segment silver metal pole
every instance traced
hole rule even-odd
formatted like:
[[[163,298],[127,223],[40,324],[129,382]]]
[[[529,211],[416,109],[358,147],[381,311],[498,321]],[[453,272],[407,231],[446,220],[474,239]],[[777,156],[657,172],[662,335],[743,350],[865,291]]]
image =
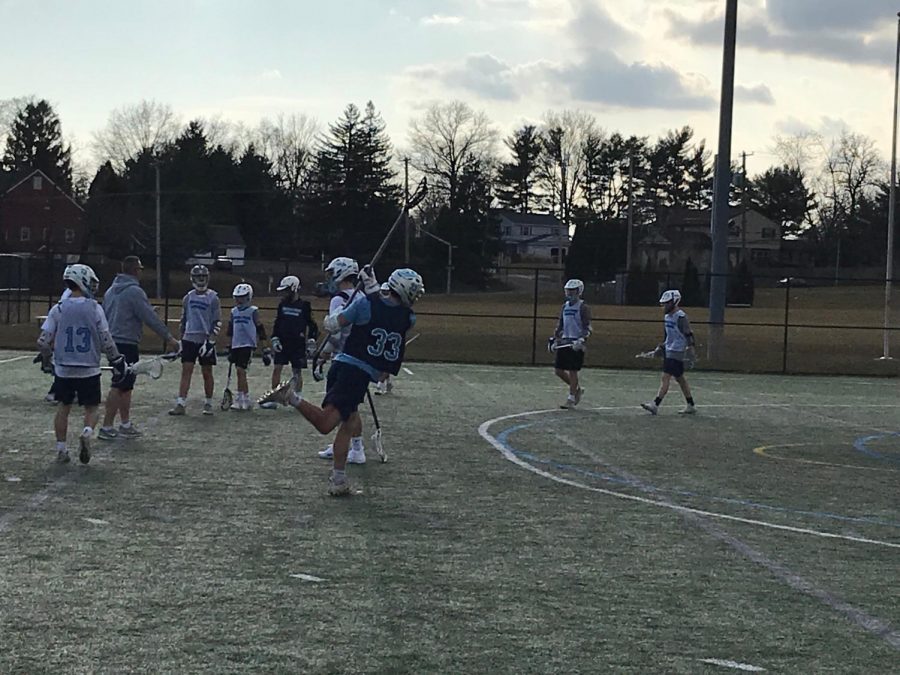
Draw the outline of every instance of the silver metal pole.
[[[896,213],[896,191],[898,106],[898,91],[900,91],[900,13],[898,13],[898,27],[897,44],[895,60],[895,87],[893,105],[892,149],[888,221],[885,285],[883,328],[883,352],[882,359],[890,359],[890,316],[891,290],[893,275],[894,230]]]
[[[734,82],[738,0],[727,0],[725,20],[719,130],[718,157],[715,174],[715,200],[711,230],[712,246],[709,320],[710,324],[709,357],[720,358],[724,340],[725,309],[727,290],[728,253],[729,189],[731,178],[730,164],[733,114]]]
[[[159,162],[154,162],[155,176],[155,198],[156,220],[156,230],[155,234],[156,240],[156,298],[161,299],[163,295],[162,288],[162,271],[161,240],[161,219],[160,196],[160,175]]]

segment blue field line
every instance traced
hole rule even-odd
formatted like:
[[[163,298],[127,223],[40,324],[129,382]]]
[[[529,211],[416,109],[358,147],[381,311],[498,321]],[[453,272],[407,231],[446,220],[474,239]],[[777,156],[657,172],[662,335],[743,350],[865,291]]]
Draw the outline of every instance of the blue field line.
[[[639,481],[626,479],[619,476],[591,471],[578,466],[561,463],[551,459],[546,459],[516,448],[509,443],[508,439],[511,434],[524,429],[537,426],[547,426],[542,422],[529,422],[507,428],[496,436],[497,441],[505,448],[520,458],[556,469],[616,484],[632,487],[648,493],[672,494],[680,496],[703,499],[763,510],[855,523],[871,524],[896,528],[900,528],[900,522],[890,521],[874,518],[846,516],[829,512],[812,511],[769,505],[748,500],[706,495],[685,490],[662,488]]]
[[[870,442],[877,441],[886,438],[895,438],[900,436],[900,432],[891,432],[867,436],[860,437],[854,440],[853,445],[854,449],[872,458],[900,464],[900,458],[886,455],[867,446]]]

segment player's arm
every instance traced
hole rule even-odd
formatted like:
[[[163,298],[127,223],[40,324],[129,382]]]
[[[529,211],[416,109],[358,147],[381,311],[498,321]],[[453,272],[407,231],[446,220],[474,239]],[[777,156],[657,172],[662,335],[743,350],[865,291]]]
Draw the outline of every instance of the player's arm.
[[[215,342],[219,335],[221,328],[221,308],[218,296],[215,296],[210,304],[210,316],[212,328],[208,337],[208,341]]]
[[[188,295],[183,296],[182,312],[179,324],[179,335],[183,340],[186,330],[187,319],[188,305]]]
[[[317,340],[319,336],[319,328],[313,316],[310,302],[305,302],[303,306],[307,322],[306,329],[307,339],[313,340]]]
[[[124,359],[121,355],[111,335],[106,317],[101,307],[96,305],[96,313],[95,317],[97,330],[100,337],[101,348],[110,363],[113,364],[120,361],[124,366]]]
[[[686,315],[679,317],[677,321],[678,328],[685,337],[689,348],[693,348],[695,345],[694,335],[690,326],[689,320]]]
[[[365,296],[361,296],[347,307],[339,312],[330,314],[323,322],[323,328],[328,332],[333,334],[350,325],[360,325],[368,323],[371,319],[371,304]]]
[[[39,350],[43,360],[47,361],[52,354],[57,328],[58,305],[54,305],[48,314],[41,327],[41,332],[38,338],[37,343]]]
[[[582,337],[585,338],[589,337],[592,333],[592,328],[591,323],[592,317],[590,307],[583,303],[580,309],[581,317],[581,323],[584,331]]]

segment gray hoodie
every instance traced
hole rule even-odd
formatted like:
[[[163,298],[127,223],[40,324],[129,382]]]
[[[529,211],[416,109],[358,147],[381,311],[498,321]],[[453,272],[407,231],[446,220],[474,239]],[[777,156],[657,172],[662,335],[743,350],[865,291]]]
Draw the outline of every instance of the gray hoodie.
[[[146,295],[135,276],[119,273],[104,296],[102,305],[109,324],[110,332],[116,343],[138,344],[141,340],[144,323],[165,340],[173,336],[163,321],[156,315]]]

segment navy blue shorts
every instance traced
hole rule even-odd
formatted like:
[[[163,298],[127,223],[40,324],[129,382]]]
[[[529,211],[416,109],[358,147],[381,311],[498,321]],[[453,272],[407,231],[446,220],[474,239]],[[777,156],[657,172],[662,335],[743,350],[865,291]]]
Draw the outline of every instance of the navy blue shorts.
[[[239,347],[237,348],[232,348],[229,353],[229,361],[239,368],[246,370],[248,369],[254,349],[251,347]]]
[[[585,352],[569,348],[556,350],[554,367],[559,370],[568,371],[580,371],[583,366]]]
[[[663,364],[663,372],[677,378],[682,377],[684,372],[684,363],[682,360],[665,358]]]
[[[203,344],[187,340],[182,340],[182,344],[181,359],[182,363],[194,363],[198,362],[202,366],[215,366],[217,362],[215,350],[205,357],[201,357],[198,353]]]
[[[342,421],[347,421],[352,414],[357,412],[359,404],[365,399],[366,393],[371,380],[368,374],[361,369],[349,364],[340,362],[333,362],[327,374],[326,387],[326,394],[322,404],[323,408],[329,405],[338,410]]]
[[[64,405],[72,405],[76,399],[81,406],[86,407],[99,406],[101,399],[101,389],[100,374],[82,378],[75,378],[55,377],[54,386],[54,393],[57,401]]]
[[[307,363],[305,345],[294,348],[289,348],[285,347],[282,351],[273,354],[273,363],[277,366],[282,366],[290,364],[293,369],[307,369]]]
[[[118,349],[120,354],[125,357],[126,363],[133,364],[139,360],[139,353],[138,346],[134,344],[122,343],[115,343]],[[136,378],[136,375],[133,373],[128,375],[119,382],[114,382],[110,387],[125,392],[133,390]]]

